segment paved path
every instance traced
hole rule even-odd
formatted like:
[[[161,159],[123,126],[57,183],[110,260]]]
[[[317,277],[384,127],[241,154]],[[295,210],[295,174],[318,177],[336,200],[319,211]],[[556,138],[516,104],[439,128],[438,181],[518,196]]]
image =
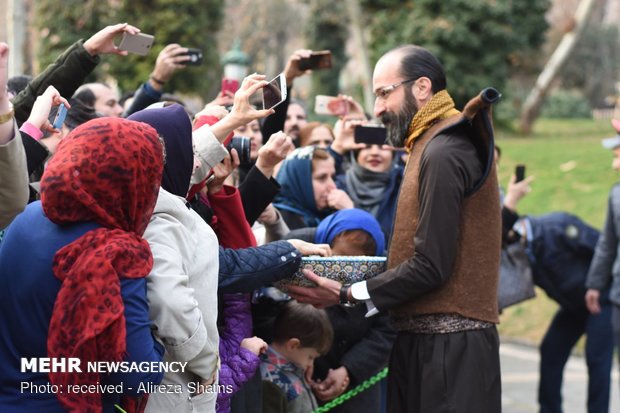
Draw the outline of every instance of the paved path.
[[[502,397],[503,413],[538,413],[537,395],[539,356],[536,348],[509,343],[502,343],[500,347],[500,356],[501,360],[503,393]],[[563,394],[564,400],[564,413],[586,413],[587,377],[587,371],[584,358],[572,356],[565,369]],[[610,408],[609,412],[620,412],[620,402],[618,372],[618,366],[614,365],[612,373],[612,390]]]

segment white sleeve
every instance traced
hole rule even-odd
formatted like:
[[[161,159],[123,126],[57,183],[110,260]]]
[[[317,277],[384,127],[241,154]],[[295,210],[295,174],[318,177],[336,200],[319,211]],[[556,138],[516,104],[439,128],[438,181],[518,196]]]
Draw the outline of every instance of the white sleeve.
[[[0,229],[8,226],[13,219],[23,210],[27,203],[29,195],[29,181],[27,169],[26,157],[20,133],[14,120],[14,134],[12,139],[5,144],[0,146],[0,178],[0,210]]]
[[[154,333],[164,344],[172,359],[180,361],[189,361],[198,356],[205,346],[207,339],[207,331],[202,319],[202,313],[197,302],[194,289],[189,286],[189,277],[188,272],[183,263],[183,259],[178,246],[183,244],[185,236],[182,225],[171,216],[167,214],[155,214],[151,220],[145,232],[144,237],[149,243],[153,257],[153,269],[147,277],[147,298],[149,303],[150,317],[153,323]]]
[[[366,281],[361,281],[351,285],[351,294],[354,299],[358,301],[364,301],[367,307],[367,312],[365,316],[367,318],[375,315],[379,313],[379,310],[375,306],[370,297],[367,287]]]
[[[200,167],[193,172],[192,182],[200,182],[206,178],[210,170],[225,158],[228,152],[224,146],[217,139],[210,129],[210,125],[204,125],[193,132],[193,139],[194,153],[200,161]]]

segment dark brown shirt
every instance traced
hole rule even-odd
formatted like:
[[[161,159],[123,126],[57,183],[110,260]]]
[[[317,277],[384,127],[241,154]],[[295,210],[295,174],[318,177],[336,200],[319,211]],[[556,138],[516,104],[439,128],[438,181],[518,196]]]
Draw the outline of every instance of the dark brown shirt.
[[[378,277],[368,281],[369,294],[375,306],[382,311],[402,305],[443,285],[452,274],[457,252],[462,203],[467,193],[482,176],[482,166],[473,144],[457,130],[451,129],[449,133],[438,135],[427,144],[421,157],[419,179],[419,218],[417,230],[415,234],[415,251],[413,257]]]

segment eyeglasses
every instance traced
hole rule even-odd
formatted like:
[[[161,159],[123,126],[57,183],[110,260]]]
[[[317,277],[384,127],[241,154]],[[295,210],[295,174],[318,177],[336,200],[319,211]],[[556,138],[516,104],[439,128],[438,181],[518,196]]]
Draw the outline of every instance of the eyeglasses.
[[[377,99],[385,99],[398,87],[407,83],[409,83],[417,80],[419,78],[413,78],[415,79],[410,79],[394,84],[390,85],[377,89],[374,93]]]

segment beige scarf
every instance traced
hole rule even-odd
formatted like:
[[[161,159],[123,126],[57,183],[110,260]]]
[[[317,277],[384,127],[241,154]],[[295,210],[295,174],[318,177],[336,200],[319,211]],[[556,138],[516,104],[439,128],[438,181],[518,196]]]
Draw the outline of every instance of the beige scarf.
[[[405,147],[408,153],[411,153],[415,139],[419,137],[436,122],[461,113],[455,107],[454,101],[445,89],[434,94],[430,101],[423,106],[414,116],[409,127],[408,133],[408,137],[405,143]]]

